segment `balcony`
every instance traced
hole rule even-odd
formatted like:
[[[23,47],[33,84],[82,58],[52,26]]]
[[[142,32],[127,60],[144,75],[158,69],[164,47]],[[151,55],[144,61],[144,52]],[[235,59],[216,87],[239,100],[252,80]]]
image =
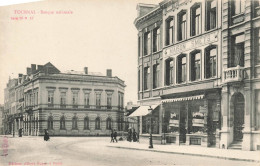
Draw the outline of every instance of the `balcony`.
[[[225,83],[232,82],[238,82],[243,80],[244,78],[244,67],[236,66],[238,67],[233,67],[225,69],[224,72],[224,81]]]

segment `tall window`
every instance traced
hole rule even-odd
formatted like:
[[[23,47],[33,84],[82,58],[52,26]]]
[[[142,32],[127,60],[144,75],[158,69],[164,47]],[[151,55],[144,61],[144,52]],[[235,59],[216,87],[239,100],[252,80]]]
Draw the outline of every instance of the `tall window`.
[[[174,72],[173,73],[174,70],[173,65],[174,67],[173,63],[173,59],[170,59],[166,60],[166,76],[165,74],[166,78],[165,77],[166,83],[165,81],[166,85],[170,85],[173,84]]]
[[[106,129],[112,130],[110,129],[112,129],[111,125],[112,127],[112,123],[111,118],[107,118],[106,125]]]
[[[64,131],[65,127],[65,117],[63,115],[60,119],[60,129],[62,130],[63,129]]]
[[[206,30],[210,30],[216,28],[216,20],[217,16],[216,9],[216,1],[218,0],[207,0],[206,3]]]
[[[159,70],[160,66],[159,64],[155,64],[154,66],[153,64],[153,88],[155,88],[159,87],[159,72],[160,68]]]
[[[98,116],[95,121],[95,129],[100,129],[100,118]]]
[[[75,115],[72,119],[72,129],[78,129],[77,124],[77,117]]]
[[[66,108],[66,92],[61,92],[60,97],[60,102],[61,108]]]
[[[181,83],[186,81],[186,55],[180,55],[178,58],[178,83]]]
[[[90,94],[89,93],[85,93],[84,96],[84,106],[85,108],[89,108],[91,106],[89,105],[90,99]]]
[[[140,91],[140,70],[138,70],[138,91]]]
[[[236,15],[244,12],[245,10],[245,0],[232,0],[231,3],[232,11],[232,15]]]
[[[145,67],[144,70],[144,90],[147,90],[149,88],[149,84],[150,72],[150,67]]]
[[[96,108],[99,108],[100,110],[101,106],[101,94],[100,93],[96,93]]]
[[[166,20],[166,45],[169,45],[173,43],[174,39],[174,21],[172,17]]]
[[[112,94],[107,94],[107,109],[112,109]]]
[[[89,129],[89,119],[90,118],[86,117],[84,119],[84,129],[87,130]]]
[[[54,101],[54,92],[52,91],[48,91],[48,107],[53,107]],[[30,98],[31,98],[31,97],[30,96]]]
[[[51,130],[53,129],[53,118],[50,116],[48,119],[48,129]]]
[[[141,55],[141,37],[138,37],[138,57],[142,56]]]
[[[206,53],[205,58],[205,66],[206,64],[205,70],[206,78],[208,78],[215,77],[216,75],[216,60],[217,54],[216,47],[210,47],[206,49],[205,52]]]
[[[178,15],[178,41],[185,40],[186,38],[186,32],[187,26],[186,19],[187,19],[186,15],[186,11],[181,11]]]
[[[229,63],[229,67],[236,67],[238,65],[243,67],[244,65],[244,34],[240,35],[239,35],[232,38],[232,42],[231,49],[232,49],[231,53],[231,57],[229,58],[230,62]]]
[[[156,52],[160,50],[160,28],[157,28],[153,30],[153,52]]]
[[[201,33],[201,9],[199,4],[195,5],[195,6],[191,8],[191,36],[193,36],[197,35]]]
[[[198,80],[200,79],[200,72],[201,66],[200,68],[201,64],[200,57],[201,57],[201,53],[198,51],[191,53],[191,67],[190,71],[191,75],[191,81]]]
[[[148,32],[144,34],[144,55],[149,55],[151,50],[151,37],[150,32]]]
[[[72,102],[73,108],[77,108],[78,106],[78,92],[73,92],[72,98]]]

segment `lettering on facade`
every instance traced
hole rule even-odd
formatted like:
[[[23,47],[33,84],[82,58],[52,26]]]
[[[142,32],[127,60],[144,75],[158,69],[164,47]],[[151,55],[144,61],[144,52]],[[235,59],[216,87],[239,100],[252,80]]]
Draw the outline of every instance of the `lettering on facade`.
[[[218,32],[214,32],[214,33],[204,35],[193,39],[186,42],[175,45],[165,50],[164,55],[164,56],[173,55],[179,54],[188,50],[189,50],[205,45],[218,41]]]

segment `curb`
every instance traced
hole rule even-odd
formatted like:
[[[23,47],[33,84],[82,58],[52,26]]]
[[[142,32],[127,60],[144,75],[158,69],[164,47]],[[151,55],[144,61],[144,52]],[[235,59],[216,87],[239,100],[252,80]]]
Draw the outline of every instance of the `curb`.
[[[135,148],[125,147],[115,146],[111,146],[107,145],[107,147],[117,148],[122,149],[137,150],[144,151],[156,152],[163,153],[175,154],[186,155],[195,156],[204,157],[215,158],[229,160],[243,161],[252,162],[260,163],[260,160],[248,159],[244,159],[231,157],[215,156],[210,155],[198,154],[191,153],[177,152],[173,152],[160,150],[148,149],[143,149]]]

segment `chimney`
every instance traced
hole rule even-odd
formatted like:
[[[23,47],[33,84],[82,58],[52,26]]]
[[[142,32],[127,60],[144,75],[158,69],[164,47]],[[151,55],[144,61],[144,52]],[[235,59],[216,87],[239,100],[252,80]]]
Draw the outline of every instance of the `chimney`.
[[[37,69],[38,71],[42,71],[43,69],[43,65],[37,65]]]
[[[88,74],[88,67],[84,67],[84,73],[87,74]]]
[[[31,64],[31,73],[34,74],[35,74],[36,70],[36,64]]]
[[[112,69],[107,69],[107,75],[105,76],[112,77]]]
[[[20,84],[22,81],[23,74],[19,73],[18,76],[18,83]]]
[[[27,67],[27,74],[28,76],[31,75],[31,70],[32,72],[31,68]]]

